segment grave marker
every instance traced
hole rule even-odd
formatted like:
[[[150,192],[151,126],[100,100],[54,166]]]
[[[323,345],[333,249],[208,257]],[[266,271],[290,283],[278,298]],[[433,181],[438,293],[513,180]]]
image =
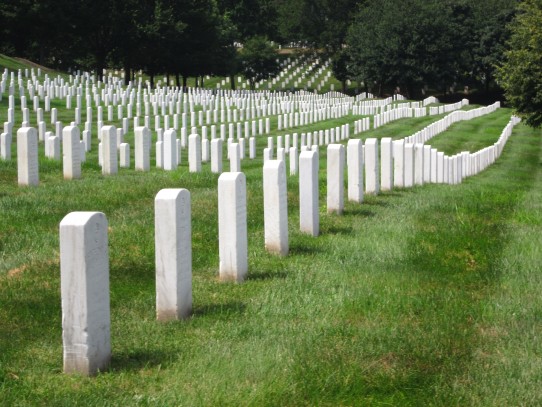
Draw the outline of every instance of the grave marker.
[[[191,202],[189,190],[183,189],[163,189],[155,196],[155,253],[156,275],[156,309],[157,319],[161,321],[177,320],[188,317],[191,313],[192,307],[192,258],[191,235]]]
[[[105,214],[98,212],[71,212],[60,222],[60,251],[63,349],[64,373],[77,373],[85,375],[93,375],[107,367],[111,357],[110,330],[109,273],[108,241],[107,232],[108,226]]]
[[[288,253],[288,226],[287,203],[286,169],[284,161],[274,160],[269,160],[264,164],[263,171],[264,212],[265,246],[268,252],[275,253],[285,257]]]
[[[233,280],[241,283],[247,275],[248,268],[247,228],[246,211],[246,179],[244,174],[240,172],[231,172],[221,174],[218,180],[219,228],[219,256],[220,260],[219,271],[221,281]]]

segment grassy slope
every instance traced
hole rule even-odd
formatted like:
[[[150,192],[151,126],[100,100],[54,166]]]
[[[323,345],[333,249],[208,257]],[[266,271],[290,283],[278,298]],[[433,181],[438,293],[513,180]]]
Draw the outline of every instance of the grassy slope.
[[[540,404],[539,388],[540,280],[537,269],[542,257],[536,238],[540,233],[541,157],[540,134],[519,125],[497,165],[458,186],[430,185],[366,198],[362,205],[348,203],[343,217],[325,215],[325,153],[321,152],[321,236],[315,239],[298,234],[297,179],[288,177],[291,254],[283,259],[268,255],[263,251],[261,161],[243,162],[249,185],[248,208],[250,278],[243,284],[220,284],[216,278],[218,261],[216,179],[207,167],[198,175],[187,173],[186,158],[178,171],[168,173],[154,169],[147,175],[124,169],[117,177],[103,178],[96,163],[96,145],[84,167],[82,180],[63,182],[60,164],[40,158],[41,184],[39,188],[17,188],[15,162],[0,162],[1,189],[0,204],[0,403],[4,405],[147,405],[286,405],[313,404],[475,405]],[[62,358],[58,252],[58,222],[71,210],[99,210],[106,213],[110,226],[111,297],[113,358],[110,370],[93,379],[61,375]],[[194,316],[186,322],[161,324],[154,320],[153,198],[161,187],[187,187],[193,198]],[[511,114],[504,109],[486,118],[454,125],[449,134],[434,138],[434,145],[450,153],[481,146],[494,142]],[[401,120],[363,136],[409,135],[435,118]],[[259,152],[267,140],[259,139]]]

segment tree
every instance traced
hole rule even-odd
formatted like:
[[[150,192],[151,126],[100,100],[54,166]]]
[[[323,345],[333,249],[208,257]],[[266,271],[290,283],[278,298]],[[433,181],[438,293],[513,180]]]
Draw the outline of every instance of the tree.
[[[390,0],[383,3],[376,0],[370,0],[360,8],[348,32],[347,43],[350,60],[349,67],[352,77],[360,82],[364,82],[367,88],[375,88],[374,93],[382,94],[384,87],[401,87],[409,97],[414,97],[424,85],[432,85],[443,89],[457,81],[464,69],[464,41],[468,33],[458,28],[463,26],[466,11],[452,2],[442,2],[438,0]]]
[[[509,26],[511,35],[504,61],[498,70],[497,76],[499,84],[504,88],[506,97],[509,103],[515,108],[517,113],[524,119],[528,125],[537,128],[542,125],[542,23],[542,0],[526,0],[518,5],[518,13]]]
[[[277,14],[276,7],[273,0],[218,0],[218,8],[220,13],[227,16],[236,28],[238,37],[236,41],[243,42],[247,39],[258,35],[265,36],[274,40],[278,40],[277,29]]]
[[[241,71],[249,81],[252,89],[255,89],[255,83],[269,78],[277,74],[280,70],[279,64],[277,60],[278,55],[275,49],[265,37],[260,36],[256,36],[245,41],[241,54]]]

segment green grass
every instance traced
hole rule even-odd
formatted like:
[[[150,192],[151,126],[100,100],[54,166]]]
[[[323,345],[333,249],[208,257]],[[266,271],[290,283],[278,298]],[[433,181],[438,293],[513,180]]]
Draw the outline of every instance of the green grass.
[[[16,185],[16,161],[0,163],[0,405],[331,405],[536,405],[541,403],[540,378],[542,282],[538,272],[542,259],[538,236],[542,233],[542,150],[540,132],[518,125],[496,165],[456,186],[429,185],[366,197],[364,204],[347,203],[343,217],[325,214],[325,148],[320,149],[320,196],[321,236],[314,238],[299,234],[298,178],[288,177],[290,255],[283,259],[264,252],[261,160],[244,160],[242,166],[247,176],[248,198],[249,278],[242,284],[225,284],[218,282],[217,177],[206,164],[201,174],[188,174],[186,154],[178,171],[166,172],[154,168],[145,174],[122,168],[117,176],[103,178],[96,160],[96,137],[80,180],[63,181],[61,163],[44,159],[40,146],[40,187],[23,189]],[[112,338],[113,357],[110,369],[93,378],[63,375],[59,273],[58,224],[67,213],[78,210],[103,211],[109,220]],[[155,319],[153,200],[160,188],[189,188],[192,198],[194,315],[185,322],[158,323]],[[512,112],[504,108],[488,116],[456,124],[430,143],[449,154],[465,150],[477,150],[496,141]],[[360,136],[404,138],[443,116],[399,120]],[[352,116],[286,132],[291,134],[337,126],[357,119]],[[72,116],[58,104],[60,119],[67,124]],[[259,157],[267,138],[258,138]]]

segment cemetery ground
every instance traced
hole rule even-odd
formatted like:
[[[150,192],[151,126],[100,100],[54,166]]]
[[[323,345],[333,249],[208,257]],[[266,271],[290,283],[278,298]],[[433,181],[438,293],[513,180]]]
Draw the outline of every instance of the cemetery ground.
[[[179,169],[169,172],[156,169],[153,156],[149,174],[123,168],[113,177],[103,177],[97,162],[97,138],[82,167],[82,179],[63,181],[61,161],[46,160],[40,143],[40,186],[18,187],[16,160],[0,162],[0,405],[532,405],[541,403],[541,300],[542,164],[541,134],[521,124],[515,127],[500,159],[487,170],[456,185],[433,184],[367,196],[362,204],[347,202],[342,216],[325,214],[325,149],[320,150],[320,236],[316,238],[299,233],[298,179],[288,175],[290,254],[282,258],[265,252],[263,230],[262,152],[268,138],[258,136],[258,158],[241,162],[247,178],[248,278],[242,285],[218,281],[217,177],[205,164],[201,173],[189,173],[185,149]],[[63,217],[71,211],[102,211],[109,221],[112,362],[108,370],[90,378],[62,374],[62,355],[58,226]],[[162,188],[187,188],[192,197],[193,316],[185,321],[162,323],[155,316],[154,197]],[[475,151],[496,141],[513,112],[501,108],[494,113],[454,125],[429,143],[449,154],[466,150]],[[402,119],[364,133],[360,137],[405,137],[443,116]],[[298,133],[352,122],[359,117],[349,116],[297,129]],[[60,120],[67,124],[72,117],[55,101]],[[132,144],[132,132],[125,137]]]

